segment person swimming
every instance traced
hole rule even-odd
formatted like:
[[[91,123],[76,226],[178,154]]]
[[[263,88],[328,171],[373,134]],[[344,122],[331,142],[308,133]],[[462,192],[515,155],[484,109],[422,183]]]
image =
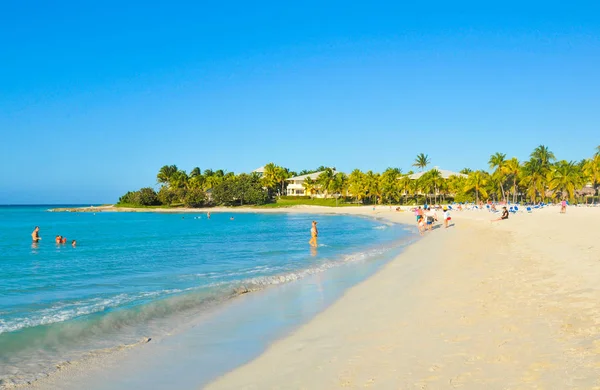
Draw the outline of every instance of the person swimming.
[[[71,245],[73,246],[71,247],[76,247],[76,240],[72,240]]]
[[[66,244],[67,240],[67,239],[66,237],[62,237],[61,240],[61,244]]]
[[[62,241],[62,236],[58,235],[55,238],[55,240],[56,244],[60,244]]]
[[[36,243],[40,240],[41,240],[41,237],[39,235],[39,226],[36,226],[31,234],[33,242]]]

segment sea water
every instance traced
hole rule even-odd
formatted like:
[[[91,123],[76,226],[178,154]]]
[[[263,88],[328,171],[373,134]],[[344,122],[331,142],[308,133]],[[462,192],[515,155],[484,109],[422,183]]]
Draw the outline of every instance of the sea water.
[[[135,342],[142,336],[171,332],[169,319],[179,315],[197,316],[241,293],[290,282],[337,267],[379,260],[398,248],[400,242],[412,233],[401,225],[388,224],[374,219],[340,215],[213,213],[211,218],[199,213],[167,213],[51,212],[44,206],[0,207],[0,380],[31,380],[63,360],[76,359],[89,351]],[[319,246],[313,249],[309,245],[311,220],[318,220]],[[35,226],[39,226],[42,239],[37,245],[31,242],[30,234]],[[62,235],[69,241],[66,245],[54,243],[55,235]],[[69,242],[74,239],[78,242],[74,248]]]

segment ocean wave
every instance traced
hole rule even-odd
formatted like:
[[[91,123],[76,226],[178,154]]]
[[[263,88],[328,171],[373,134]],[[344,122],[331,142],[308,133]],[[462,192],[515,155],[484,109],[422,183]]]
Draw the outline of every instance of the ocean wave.
[[[388,229],[387,228],[389,227],[386,225],[380,225],[373,227],[373,229],[378,230]]]

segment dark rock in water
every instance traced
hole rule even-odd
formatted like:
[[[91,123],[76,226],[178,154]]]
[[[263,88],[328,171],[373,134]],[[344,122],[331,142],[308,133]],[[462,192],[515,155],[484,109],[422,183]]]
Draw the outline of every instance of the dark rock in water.
[[[235,289],[234,290],[234,295],[240,295],[245,294],[251,292],[251,290],[244,286],[242,286]]]

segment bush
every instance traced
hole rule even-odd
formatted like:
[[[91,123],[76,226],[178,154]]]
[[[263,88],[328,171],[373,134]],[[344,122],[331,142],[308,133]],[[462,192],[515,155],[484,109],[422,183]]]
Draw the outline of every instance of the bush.
[[[284,200],[306,200],[313,199],[309,196],[291,196],[285,195],[287,196],[283,196],[279,197],[279,199]]]
[[[138,201],[135,203],[144,206],[151,206],[160,205],[161,203],[159,199],[155,190],[151,188],[148,187],[140,189],[137,193],[136,200]]]
[[[184,203],[185,207],[200,207],[204,205],[206,198],[205,192],[198,188],[194,188],[187,191],[184,198]]]
[[[171,190],[165,186],[162,186],[159,191],[158,193],[158,197],[161,203],[165,205],[170,205],[174,203],[177,199],[177,194],[176,194]]]

